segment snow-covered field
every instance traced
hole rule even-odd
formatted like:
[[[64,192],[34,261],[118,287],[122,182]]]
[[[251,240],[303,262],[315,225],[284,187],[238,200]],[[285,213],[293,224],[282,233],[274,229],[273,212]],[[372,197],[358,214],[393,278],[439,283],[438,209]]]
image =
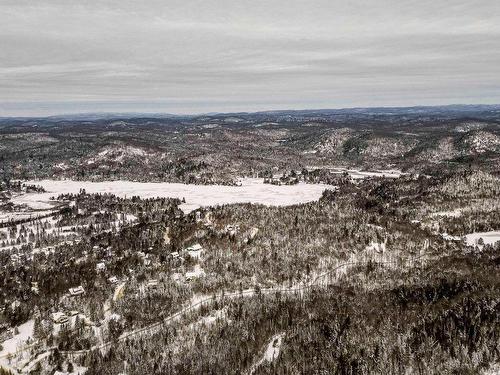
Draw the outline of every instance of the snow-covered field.
[[[402,174],[400,171],[396,170],[373,171],[371,171],[347,170],[348,174],[354,179],[361,179],[369,177],[376,177],[395,178],[399,178]]]
[[[241,180],[242,186],[196,185],[189,185],[178,183],[151,183],[124,181],[96,182],[61,180],[55,181],[51,180],[27,181],[28,184],[40,185],[46,189],[47,193],[32,193],[17,197],[12,200],[16,204],[24,203],[33,208],[39,208],[42,202],[49,202],[50,197],[65,193],[78,193],[80,189],[84,189],[89,193],[111,193],[121,197],[139,196],[143,198],[165,197],[185,199],[186,203],[180,207],[187,213],[201,206],[207,206],[236,203],[257,203],[268,205],[284,206],[317,200],[325,189],[333,187],[321,184],[302,184],[287,186],[279,186],[263,183],[262,179],[249,178]]]
[[[489,232],[477,232],[469,234],[466,235],[466,243],[470,246],[474,246],[478,245],[479,238],[483,238],[484,244],[494,244],[498,241],[500,241],[500,231],[491,231]]]
[[[357,169],[352,169],[341,167],[329,167],[311,166],[305,168],[309,170],[320,169],[324,168],[330,170],[330,172],[340,174],[346,173],[354,180],[358,179],[362,179],[372,177],[397,178],[404,174],[400,170],[390,169],[384,170],[364,171]]]
[[[25,344],[28,339],[32,338],[33,334],[34,320],[29,320],[27,323],[21,324],[18,328],[19,333],[15,335],[11,338],[1,343],[2,349],[0,352],[0,364],[5,363],[9,354],[15,354],[18,348]]]

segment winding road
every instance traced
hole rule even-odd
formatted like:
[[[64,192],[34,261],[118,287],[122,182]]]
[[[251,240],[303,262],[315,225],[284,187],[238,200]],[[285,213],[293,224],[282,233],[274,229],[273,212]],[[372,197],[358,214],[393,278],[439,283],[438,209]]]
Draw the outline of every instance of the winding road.
[[[332,269],[321,274],[316,277],[311,281],[305,284],[288,288],[281,287],[257,289],[251,289],[235,292],[222,292],[217,295],[210,296],[194,302],[160,321],[147,326],[123,333],[118,339],[105,342],[94,346],[88,349],[73,351],[58,351],[62,355],[72,358],[87,354],[96,350],[106,350],[117,343],[147,335],[151,335],[159,331],[162,327],[179,319],[191,312],[198,310],[203,306],[219,299],[224,300],[253,296],[258,293],[265,295],[276,293],[291,294],[296,294],[305,292],[314,287],[323,285],[325,286],[329,285],[329,277],[337,277],[339,272],[350,267],[368,265],[367,261],[348,261],[337,266]],[[38,362],[46,357],[48,352],[54,351],[57,347],[49,347],[21,369],[21,373],[28,373]],[[387,261],[372,261],[373,264],[389,264],[402,263],[410,261],[413,262],[423,257],[423,256],[411,258]],[[35,347],[32,345],[21,349],[14,354],[18,354]]]

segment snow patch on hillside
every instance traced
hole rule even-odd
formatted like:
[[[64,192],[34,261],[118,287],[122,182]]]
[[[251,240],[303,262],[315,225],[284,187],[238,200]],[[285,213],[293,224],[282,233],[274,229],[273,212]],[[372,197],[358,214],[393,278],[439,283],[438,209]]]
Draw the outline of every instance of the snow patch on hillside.
[[[256,371],[259,366],[266,362],[270,363],[274,361],[279,355],[285,333],[279,333],[271,338],[261,359],[253,365],[249,373],[252,374]]]

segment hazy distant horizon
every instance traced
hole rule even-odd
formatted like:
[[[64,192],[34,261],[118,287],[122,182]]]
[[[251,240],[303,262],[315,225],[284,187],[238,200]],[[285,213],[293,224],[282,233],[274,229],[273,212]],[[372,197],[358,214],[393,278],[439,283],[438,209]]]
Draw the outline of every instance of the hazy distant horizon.
[[[499,102],[483,103],[454,103],[456,102],[433,104],[385,105],[334,106],[316,107],[288,107],[284,106],[270,107],[248,107],[242,106],[241,108],[222,110],[177,111],[177,112],[165,110],[162,106],[155,107],[139,105],[136,110],[131,110],[129,106],[123,105],[107,107],[110,109],[102,109],[98,106],[94,106],[88,103],[78,103],[83,105],[84,110],[72,110],[67,108],[79,108],[65,105],[57,106],[59,110],[53,111],[47,108],[46,104],[40,107],[47,109],[42,111],[30,110],[24,110],[24,103],[17,103],[14,111],[5,110],[4,104],[0,103],[0,118],[18,117],[35,118],[65,116],[104,115],[151,115],[194,116],[214,114],[249,113],[268,112],[291,111],[314,111],[370,109],[381,109],[385,108],[390,109],[399,109],[421,107],[451,107],[455,106],[459,107],[476,106],[500,106],[500,100]],[[29,102],[28,107],[41,108],[35,104]]]

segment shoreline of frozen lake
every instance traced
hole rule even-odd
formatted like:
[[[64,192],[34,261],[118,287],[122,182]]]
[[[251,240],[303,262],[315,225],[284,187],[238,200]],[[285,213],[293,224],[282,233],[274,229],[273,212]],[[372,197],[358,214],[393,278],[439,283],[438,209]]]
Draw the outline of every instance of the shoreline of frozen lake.
[[[264,184],[262,179],[252,178],[241,179],[241,186],[210,185],[191,185],[179,183],[157,182],[136,182],[119,180],[115,181],[100,182],[65,180],[38,180],[24,181],[28,184],[38,185],[44,187],[46,193],[31,193],[13,197],[12,202],[16,204],[25,204],[33,209],[40,208],[49,201],[51,197],[56,197],[60,194],[72,193],[77,194],[80,189],[85,189],[87,193],[110,193],[122,197],[140,196],[142,198],[153,198],[160,197],[185,199],[187,203],[181,204],[181,209],[185,212],[189,212],[203,206],[209,206],[238,203],[252,203],[273,206],[286,206],[314,201],[320,198],[324,190],[334,188],[333,186],[324,184],[310,184],[300,183],[296,185],[284,185],[280,186],[269,184]]]

